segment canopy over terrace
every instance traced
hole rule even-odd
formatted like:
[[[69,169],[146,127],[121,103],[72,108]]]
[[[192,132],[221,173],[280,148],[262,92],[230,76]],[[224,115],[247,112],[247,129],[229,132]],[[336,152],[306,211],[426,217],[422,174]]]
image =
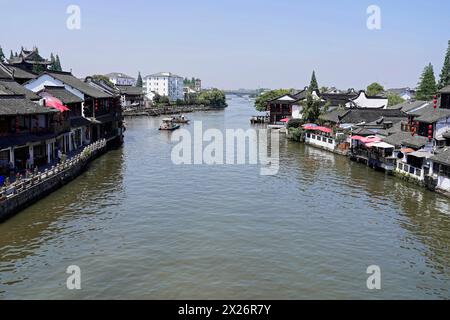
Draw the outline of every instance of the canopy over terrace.
[[[377,142],[367,143],[366,146],[370,148],[375,147],[375,148],[384,149],[395,149],[395,146],[392,145],[381,141],[382,142]]]
[[[381,138],[374,136],[363,137],[361,136],[352,136],[351,139],[352,140],[360,141],[361,142],[367,145],[367,144],[381,142],[382,140]]]
[[[313,125],[307,125],[303,126],[304,129],[310,131],[319,131],[325,133],[332,133],[332,129],[330,128],[325,127],[321,126]]]

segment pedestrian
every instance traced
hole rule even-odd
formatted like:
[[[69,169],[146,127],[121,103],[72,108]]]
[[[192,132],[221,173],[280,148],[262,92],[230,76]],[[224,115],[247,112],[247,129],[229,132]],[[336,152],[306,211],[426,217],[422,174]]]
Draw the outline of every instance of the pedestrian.
[[[58,163],[60,163],[62,159],[62,153],[61,149],[58,149],[57,154],[58,159]]]

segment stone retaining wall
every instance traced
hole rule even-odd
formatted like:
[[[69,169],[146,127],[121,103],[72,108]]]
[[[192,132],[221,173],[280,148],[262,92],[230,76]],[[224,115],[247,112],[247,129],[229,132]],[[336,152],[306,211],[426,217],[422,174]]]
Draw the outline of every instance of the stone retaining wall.
[[[42,172],[30,175],[2,188],[0,194],[0,222],[3,222],[32,204],[48,195],[77,177],[85,170],[91,161],[107,151],[107,144],[106,140],[101,140],[86,147],[81,153],[70,159]]]

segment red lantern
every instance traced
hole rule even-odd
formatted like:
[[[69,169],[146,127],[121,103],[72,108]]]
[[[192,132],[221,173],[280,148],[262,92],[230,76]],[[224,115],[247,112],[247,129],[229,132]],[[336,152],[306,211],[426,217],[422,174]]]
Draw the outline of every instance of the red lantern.
[[[428,133],[430,136],[431,136],[433,132],[431,131],[433,130],[429,130]]]
[[[437,102],[437,96],[434,96],[434,109],[437,109],[437,104],[438,100]]]
[[[430,124],[428,127],[430,131],[431,130],[433,129],[433,125]]]

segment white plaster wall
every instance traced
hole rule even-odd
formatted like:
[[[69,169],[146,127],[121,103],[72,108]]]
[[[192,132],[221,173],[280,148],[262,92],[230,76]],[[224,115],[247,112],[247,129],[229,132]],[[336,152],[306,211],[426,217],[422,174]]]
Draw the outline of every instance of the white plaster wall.
[[[66,90],[67,90],[78,97],[84,100],[84,94],[76,89],[50,76],[50,75],[45,74],[31,81],[24,85],[26,88],[36,93],[42,90],[47,86],[64,86]]]
[[[295,119],[302,119],[302,114],[303,108],[302,106],[294,105],[292,107],[292,118]]]
[[[358,107],[363,108],[382,108],[386,109],[388,105],[388,100],[387,98],[373,99],[369,99],[364,92],[361,92],[359,96],[355,99],[353,101]],[[349,108],[352,107],[352,103],[348,103],[345,105]]]
[[[308,145],[309,144],[321,147],[327,149],[331,151],[334,151],[336,147],[336,143],[334,139],[331,140],[333,141],[332,143],[328,143],[328,139],[330,139],[331,138],[327,138],[327,142],[317,140],[318,135],[314,135],[315,137],[315,139],[312,138],[312,134],[310,138],[306,137],[305,136],[305,141]]]
[[[450,192],[450,179],[446,177],[440,176],[438,178],[438,188],[444,190],[448,192]]]

